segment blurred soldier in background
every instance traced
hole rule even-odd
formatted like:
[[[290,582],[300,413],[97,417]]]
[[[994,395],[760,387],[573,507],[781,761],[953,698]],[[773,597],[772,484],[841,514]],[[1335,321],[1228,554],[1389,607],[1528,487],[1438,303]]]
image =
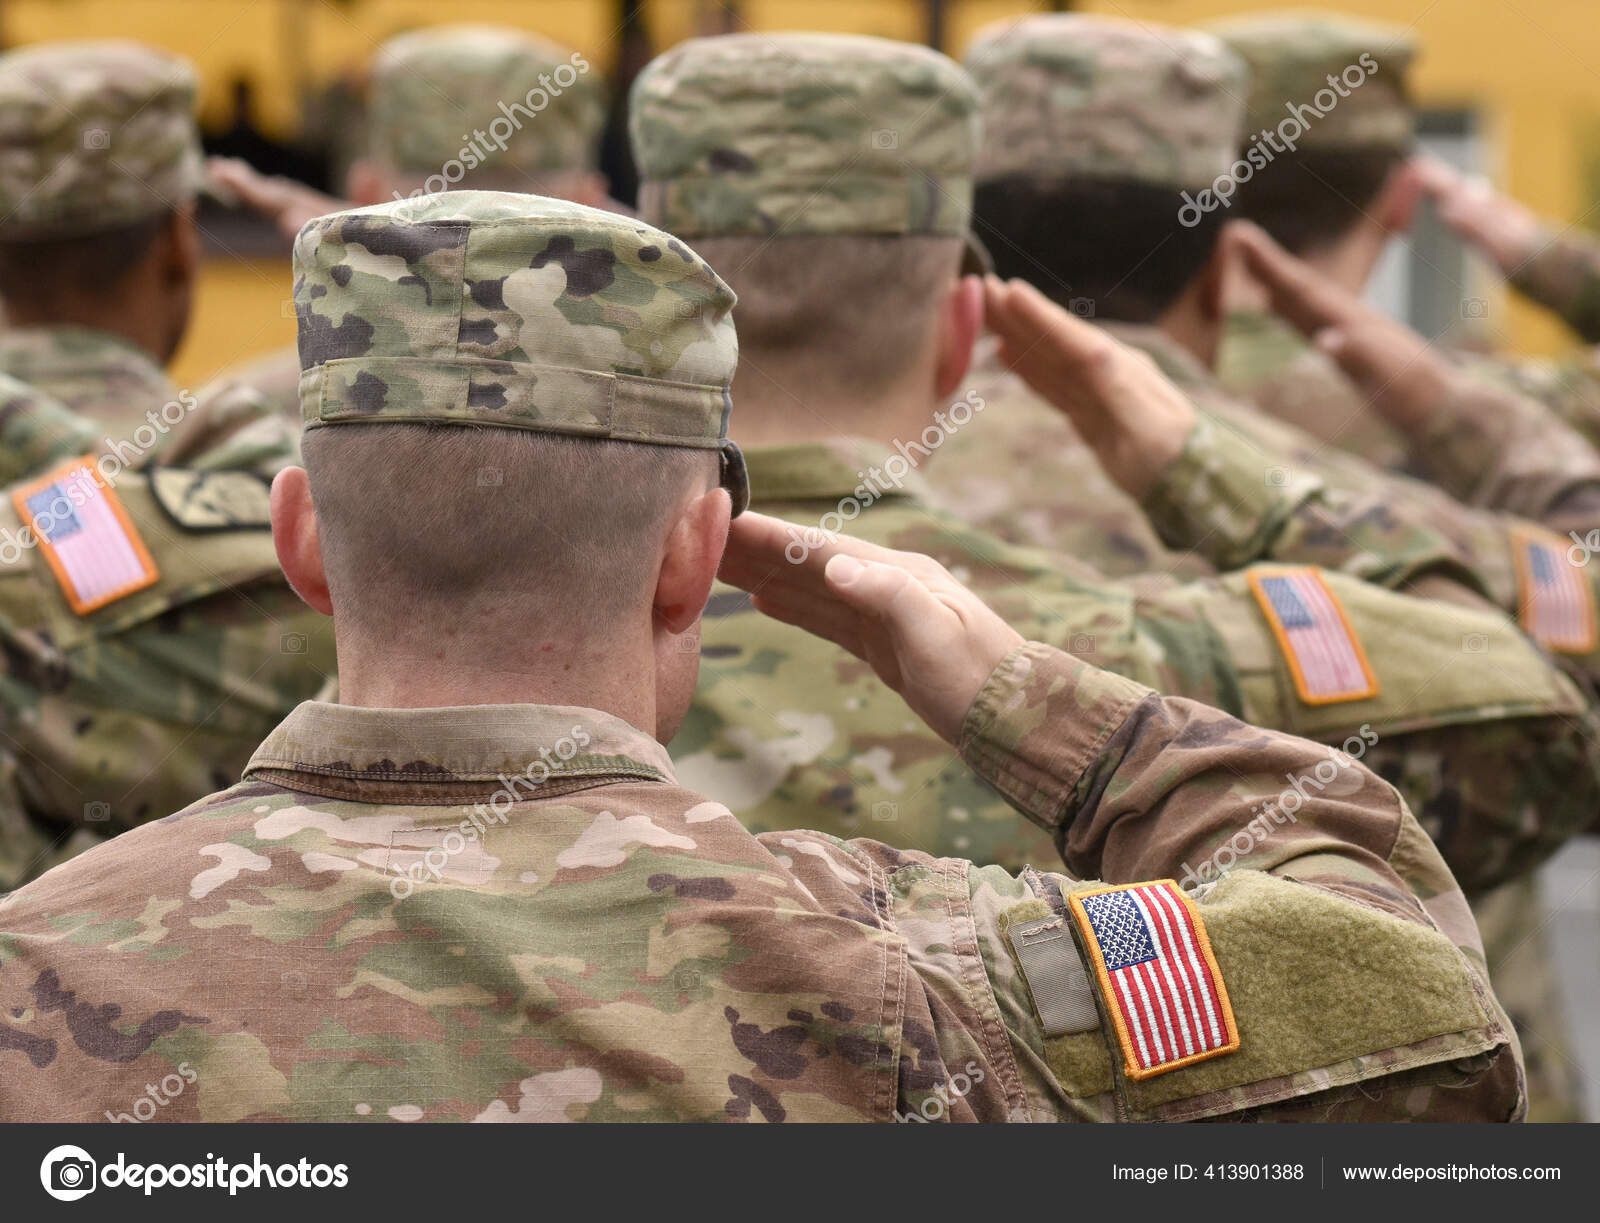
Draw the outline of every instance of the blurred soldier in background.
[[[1222,208],[1178,210],[1227,174],[1235,161],[1246,78],[1243,65],[1210,35],[1085,16],[1051,16],[1004,24],[978,36],[967,55],[984,95],[985,144],[977,195],[978,221],[1002,271],[1035,281],[1053,299],[1146,353],[1201,409],[1186,436],[1159,413],[1158,393],[1129,396],[1136,413],[1107,415],[1064,381],[1051,387],[1050,327],[1070,328],[1071,318],[1045,322],[1049,309],[1013,289],[989,319],[1022,369],[1055,395],[1071,425],[1021,387],[996,356],[986,363],[979,386],[994,407],[984,427],[957,437],[935,474],[949,502],[974,501],[995,521],[1019,509],[1032,531],[1108,567],[1127,562],[1126,544],[1154,526],[1159,541],[1227,569],[1261,559],[1308,561],[1346,568],[1369,580],[1476,603],[1488,593],[1509,612],[1525,611],[1528,592],[1518,561],[1535,529],[1457,504],[1448,497],[1340,454],[1222,393],[1206,366],[1217,353],[1236,258],[1220,239]],[[1425,403],[1451,393],[1441,362],[1416,339],[1378,351],[1384,370],[1376,379]],[[1419,525],[1449,540],[1472,581],[1444,583],[1411,567]],[[1349,298],[1324,311],[1356,339],[1391,338],[1377,317]],[[1320,287],[1277,266],[1282,298],[1305,310],[1321,304]],[[1592,687],[1600,658],[1591,639],[1562,661]],[[1568,1098],[1567,1085],[1545,1073],[1538,1082],[1537,1105]],[[1118,477],[1110,491],[1084,477],[1097,454]],[[1367,131],[1361,115],[1390,106],[1374,91],[1367,112],[1344,111],[1349,123]],[[1511,1005],[1520,1018],[1538,1015],[1538,1008],[1524,995]],[[1533,937],[1538,924],[1531,916],[1504,945]],[[1075,217],[1072,226],[1039,225],[1038,217]],[[1560,1066],[1560,1049],[1547,1049],[1541,1066]],[[1439,372],[1431,385],[1417,376],[1432,365]]]
[[[739,291],[742,354],[734,391],[756,504],[793,522],[792,558],[798,563],[844,522],[874,542],[934,555],[1020,628],[1160,689],[1201,698],[1255,721],[1338,743],[1365,727],[1380,739],[1363,758],[1400,784],[1470,890],[1527,868],[1590,817],[1595,784],[1592,722],[1579,695],[1500,616],[1404,598],[1340,575],[1295,571],[1342,608],[1341,642],[1365,645],[1375,680],[1319,694],[1297,686],[1295,651],[1283,647],[1249,573],[1187,586],[1157,576],[1117,586],[1073,557],[1010,547],[928,504],[918,466],[966,430],[1005,428],[979,396],[958,399],[981,318],[981,283],[959,275],[977,145],[977,94],[971,79],[947,58],[922,48],[875,39],[789,34],[693,40],[661,56],[635,84],[633,126],[644,218],[692,239]],[[839,652],[752,615],[739,595],[725,591],[712,600],[697,704],[673,748],[682,775],[725,798],[756,829],[814,826],[852,836],[883,820],[883,834],[928,849],[1014,865],[1044,852],[991,793],[911,720],[893,694]],[[1074,374],[1109,404],[1151,396],[1149,363],[1093,332]],[[1455,566],[1420,545],[1411,559],[1414,572]],[[1193,410],[1163,382],[1154,401]],[[1462,633],[1484,644],[1489,657],[1461,653]],[[802,111],[788,103],[800,88],[818,101]],[[1525,755],[1530,765],[1510,776],[1504,761]]]
[[[1020,636],[930,560],[841,539],[792,565],[783,523],[755,516],[728,526],[744,502],[741,465],[725,439],[736,350],[729,287],[681,240],[616,214],[522,195],[456,192],[317,219],[295,246],[309,467],[283,472],[273,490],[274,532],[285,569],[313,605],[337,618],[344,704],[307,703],[269,736],[242,783],[181,815],[132,832],[0,903],[0,1119],[113,1120],[144,1083],[189,1066],[195,1083],[158,1114],[168,1120],[861,1120],[1516,1119],[1523,1103],[1515,1041],[1481,973],[1475,933],[1450,872],[1394,792],[1352,761],[1337,792],[1308,794],[1295,823],[1268,821],[1229,876],[1189,899],[1164,877],[1329,755],[1325,749],[1147,689]],[[719,565],[785,619],[829,635],[1031,817],[1057,826],[1070,874],[1003,869],[798,830],[753,837],[722,804],[679,784],[664,750],[694,691],[700,617]],[[1166,1027],[1147,1026],[1108,983],[1133,922],[1162,948],[1166,985],[1149,978]]]
[[[0,531],[0,712],[6,730],[0,762],[0,891],[14,886],[98,840],[182,806],[235,778],[263,733],[326,682],[332,669],[332,638],[286,587],[271,548],[264,478],[297,456],[293,435],[245,398],[202,402],[172,386],[161,370],[187,326],[198,260],[194,207],[202,166],[193,117],[194,78],[186,63],[133,43],[41,46],[0,56],[0,286],[12,328],[0,335],[0,367],[27,385],[6,380]]]
[[[533,193],[595,206],[610,206],[605,179],[597,168],[598,143],[605,116],[604,84],[581,54],[524,31],[495,26],[445,25],[408,32],[382,43],[371,64],[365,155],[352,165],[344,201],[285,179],[264,177],[241,161],[213,161],[212,175],[244,203],[272,220],[289,241],[308,219],[344,208],[459,189],[489,189]],[[298,361],[291,349],[228,370],[217,383],[236,382],[262,392],[290,416],[298,415]]]

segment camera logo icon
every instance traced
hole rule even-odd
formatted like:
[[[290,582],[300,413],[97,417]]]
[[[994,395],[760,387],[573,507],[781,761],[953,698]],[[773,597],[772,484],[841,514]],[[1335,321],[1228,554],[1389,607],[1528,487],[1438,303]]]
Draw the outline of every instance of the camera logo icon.
[[[1069,646],[1069,652],[1078,655],[1090,655],[1096,653],[1097,641],[1095,634],[1077,633],[1072,635]]]
[[[287,654],[303,654],[307,652],[307,637],[300,633],[290,633],[281,635],[280,644],[281,652]]]
[[[93,1192],[97,1184],[97,1163],[87,1152],[75,1145],[61,1145],[50,1150],[43,1159],[40,1172],[41,1182],[45,1190],[53,1199],[64,1201],[75,1201]]]
[[[111,809],[108,803],[96,800],[84,804],[83,813],[85,822],[105,822],[109,820],[111,815]]]
[[[880,822],[892,822],[898,820],[898,805],[887,801],[874,802],[871,811],[871,819]]]
[[[1462,316],[1467,319],[1478,318],[1487,318],[1489,313],[1487,300],[1480,298],[1469,298],[1462,301]]]
[[[890,151],[898,149],[898,131],[890,129],[877,129],[870,133],[869,143],[871,148],[881,151]]]
[[[1069,308],[1071,313],[1081,318],[1094,318],[1096,314],[1095,303],[1092,298],[1082,297],[1074,297],[1069,300]]]
[[[108,130],[97,128],[88,128],[83,131],[82,141],[84,149],[91,150],[103,150],[109,148],[110,134]]]
[[[483,467],[478,470],[476,476],[477,486],[481,488],[495,488],[503,486],[503,469],[491,467]]]
[[[1264,473],[1264,482],[1267,487],[1278,488],[1288,487],[1290,480],[1290,473],[1286,468],[1279,466],[1273,466],[1266,469]]]
[[[1463,652],[1470,653],[1482,653],[1487,651],[1489,641],[1485,633],[1469,633],[1463,635],[1461,647]]]

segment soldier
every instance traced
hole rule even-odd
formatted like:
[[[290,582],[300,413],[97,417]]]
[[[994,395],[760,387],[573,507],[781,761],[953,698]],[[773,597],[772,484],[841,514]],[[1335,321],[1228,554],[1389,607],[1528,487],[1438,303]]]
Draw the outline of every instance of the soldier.
[[[393,37],[379,47],[371,65],[365,155],[351,166],[344,202],[283,178],[266,178],[241,161],[212,161],[212,175],[247,205],[273,220],[289,241],[309,219],[340,209],[456,189],[490,189],[535,193],[596,206],[610,206],[606,180],[597,167],[598,145],[605,114],[604,87],[584,55],[522,30],[488,25],[447,25],[422,28]],[[298,416],[298,359],[291,349],[243,364],[220,376],[219,385],[237,382],[261,392],[291,416]]]
[[[1237,174],[1235,211],[1259,223],[1331,288],[1359,296],[1391,236],[1408,226],[1419,197],[1439,178],[1409,159],[1414,117],[1405,78],[1416,49],[1414,35],[1404,28],[1315,13],[1264,13],[1228,19],[1209,26],[1249,62],[1252,72],[1247,117],[1246,154],[1287,133],[1297,138],[1250,175]],[[1508,377],[1485,377],[1483,361],[1467,361],[1458,388],[1420,412],[1404,408],[1306,342],[1297,332],[1316,318],[1283,319],[1248,311],[1236,317],[1217,361],[1225,383],[1302,428],[1371,461],[1412,471],[1472,504],[1539,519],[1542,499],[1570,478],[1567,461],[1574,454],[1593,467],[1594,452],[1539,403],[1495,392]]]
[[[1529,578],[1516,562],[1535,528],[1465,508],[1445,496],[1337,453],[1223,394],[1205,367],[1219,344],[1231,251],[1218,243],[1221,209],[1178,211],[1228,176],[1236,161],[1245,79],[1242,65],[1210,35],[1083,16],[1058,16],[993,27],[976,38],[967,58],[983,92],[986,142],[977,191],[977,215],[1002,271],[1034,280],[1064,311],[1022,285],[992,293],[988,319],[1031,380],[1068,412],[1076,431],[1019,387],[998,358],[990,358],[981,386],[992,408],[987,427],[957,436],[933,477],[948,484],[946,499],[994,489],[983,505],[994,518],[1019,507],[1035,528],[1055,529],[1084,556],[1109,565],[1148,515],[1167,545],[1195,548],[1223,569],[1269,557],[1339,565],[1371,581],[1416,587],[1414,527],[1420,522],[1452,541],[1475,580],[1464,586],[1425,577],[1420,589],[1460,600],[1475,588],[1511,611],[1528,612]],[[1290,262],[1259,234],[1234,243],[1285,305],[1350,338],[1346,361],[1360,352],[1371,384],[1427,404],[1450,394],[1449,372],[1415,340]],[[1081,393],[1098,337],[1075,314],[1142,350],[1200,411],[1197,416],[1150,367],[1124,361],[1103,377],[1120,383],[1129,414],[1106,413],[1107,399]],[[1083,497],[1075,477],[1098,453],[1116,477],[1114,488]],[[1594,645],[1551,639],[1576,675],[1594,679]],[[1512,1005],[1546,1054],[1542,1069],[1561,1059],[1547,1048],[1551,1016]],[[1541,1071],[1539,1092],[1558,1115],[1565,1086]],[[1039,216],[1073,216],[1072,227],[1038,225]],[[1095,526],[1126,523],[1112,539],[1095,539]],[[1504,946],[1532,937],[1531,919]]]
[[[1469,179],[1435,158],[1416,159],[1419,183],[1435,203],[1441,220],[1472,248],[1484,256],[1524,295],[1553,310],[1589,344],[1600,342],[1600,245],[1592,235],[1556,229],[1510,197],[1497,193],[1482,179]],[[1542,401],[1593,444],[1600,440],[1600,372],[1592,349],[1555,359],[1463,356],[1468,366],[1492,378],[1504,378],[1510,386]]]
[[[0,156],[0,286],[9,326],[0,336],[0,370],[36,388],[107,433],[94,442],[130,466],[137,460],[224,466],[253,463],[282,448],[283,429],[262,418],[263,406],[242,392],[203,401],[175,387],[163,371],[187,330],[201,258],[194,208],[205,177],[194,116],[195,78],[188,62],[132,42],[68,42],[29,47],[0,55]],[[135,435],[154,439],[138,447]]]
[[[1265,815],[1231,874],[1189,897],[1162,876],[1288,794],[1281,779],[1331,764],[1328,750],[1147,689],[1020,636],[930,560],[842,540],[790,565],[784,524],[753,515],[734,524],[725,570],[780,617],[827,634],[872,668],[1023,812],[1056,828],[1073,874],[1001,869],[799,830],[755,837],[720,803],[679,785],[664,749],[694,690],[699,620],[744,490],[725,432],[736,349],[728,286],[674,236],[605,212],[524,195],[456,192],[320,218],[296,242],[308,468],[282,474],[273,491],[275,540],[297,590],[337,619],[344,704],[307,703],[270,735],[240,785],[79,858],[0,903],[0,1119],[724,1120],[1513,1119],[1521,1107],[1515,1043],[1477,965],[1476,936],[1448,870],[1395,793],[1352,760],[1337,791],[1308,793],[1293,822]],[[1132,934],[1152,953],[1135,961],[1120,941]]]
[[[729,268],[741,297],[740,437],[759,507],[793,522],[792,555],[800,561],[846,521],[872,542],[934,555],[1022,630],[1163,691],[1199,698],[1253,721],[1340,743],[1363,729],[1379,738],[1363,759],[1397,782],[1469,890],[1527,868],[1591,817],[1594,779],[1588,715],[1579,697],[1501,616],[1407,599],[1338,574],[1296,573],[1328,596],[1323,622],[1348,651],[1366,650],[1372,680],[1306,688],[1306,670],[1251,573],[1182,586],[1155,576],[1124,586],[1065,556],[1012,547],[929,505],[918,467],[965,431],[991,427],[981,398],[958,396],[980,316],[982,284],[957,276],[969,209],[978,99],[971,79],[943,55],[901,43],[820,35],[742,35],[686,42],[657,60],[635,84],[632,121],[644,218],[697,242],[712,264]],[[903,843],[1015,866],[1045,854],[1040,833],[1023,825],[911,718],[887,688],[836,650],[754,616],[734,591],[713,598],[699,696],[673,752],[682,776],[722,797],[757,830],[816,826],[854,836],[882,822]],[[1417,572],[1445,564],[1421,550],[1411,560]],[[788,104],[799,89],[820,100],[802,112]]]

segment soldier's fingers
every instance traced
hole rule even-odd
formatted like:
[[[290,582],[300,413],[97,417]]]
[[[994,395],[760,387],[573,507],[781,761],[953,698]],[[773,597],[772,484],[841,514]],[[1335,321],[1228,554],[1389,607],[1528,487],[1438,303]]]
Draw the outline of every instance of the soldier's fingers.
[[[1227,228],[1227,240],[1242,256],[1248,269],[1268,291],[1273,311],[1287,319],[1308,336],[1321,328],[1342,322],[1358,314],[1362,308],[1356,300],[1321,277],[1308,266],[1287,252],[1262,229],[1249,221],[1232,221]]]
[[[752,606],[763,615],[834,643],[864,661],[866,657],[860,614],[830,595],[820,595],[787,588],[775,591],[769,588],[752,595]]]

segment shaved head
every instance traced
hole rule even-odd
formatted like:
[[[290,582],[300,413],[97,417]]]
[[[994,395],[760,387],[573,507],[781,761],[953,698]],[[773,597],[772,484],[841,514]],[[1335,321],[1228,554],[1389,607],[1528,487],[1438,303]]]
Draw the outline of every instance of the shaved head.
[[[717,453],[480,426],[372,423],[319,428],[306,433],[304,451],[322,557],[337,618],[367,634],[431,632],[489,634],[533,627],[582,635],[649,610],[666,536],[682,503],[716,486]]]

